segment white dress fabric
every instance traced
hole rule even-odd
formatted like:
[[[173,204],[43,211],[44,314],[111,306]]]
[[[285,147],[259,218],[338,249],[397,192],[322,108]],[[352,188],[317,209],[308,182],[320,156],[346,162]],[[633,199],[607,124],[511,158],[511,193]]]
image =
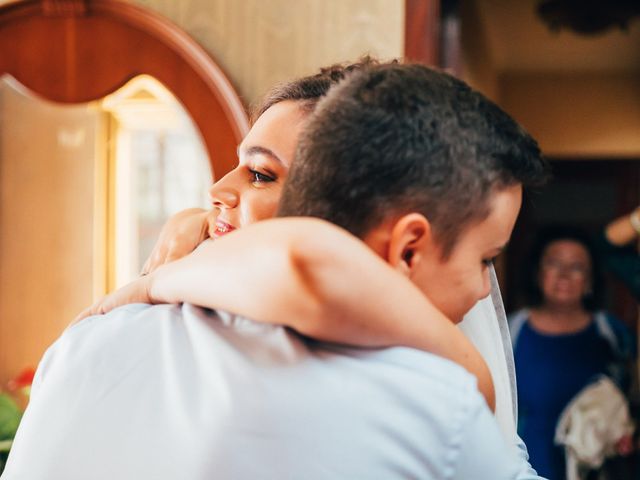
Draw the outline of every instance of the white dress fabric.
[[[517,443],[517,395],[513,354],[507,319],[494,269],[491,267],[490,273],[492,290],[490,295],[476,304],[459,325],[460,328],[476,347],[487,363],[493,378],[496,400],[496,419],[508,443]]]
[[[261,324],[223,313],[186,305],[127,305],[102,316],[90,317],[68,329],[45,355],[38,368],[29,405],[19,429],[2,480],[193,480],[380,479],[469,480],[534,479],[527,465],[510,452],[471,375],[457,365],[436,356],[406,348],[372,349],[339,348],[303,340],[286,328]]]

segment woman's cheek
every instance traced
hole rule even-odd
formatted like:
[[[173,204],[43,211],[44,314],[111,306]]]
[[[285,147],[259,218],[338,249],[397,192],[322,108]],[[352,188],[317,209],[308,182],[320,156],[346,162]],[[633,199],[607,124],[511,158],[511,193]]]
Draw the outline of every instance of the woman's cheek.
[[[276,213],[280,196],[278,191],[277,193],[273,192],[265,192],[257,198],[254,201],[252,206],[253,214],[251,215],[253,222],[269,219],[274,217]]]

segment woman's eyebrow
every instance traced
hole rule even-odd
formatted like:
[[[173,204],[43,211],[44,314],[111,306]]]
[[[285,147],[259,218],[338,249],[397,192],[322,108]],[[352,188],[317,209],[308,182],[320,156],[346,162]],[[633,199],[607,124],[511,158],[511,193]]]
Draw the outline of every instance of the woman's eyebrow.
[[[271,150],[265,147],[259,146],[250,146],[243,151],[246,156],[259,155],[266,155],[272,158],[280,163],[284,166],[284,162]]]

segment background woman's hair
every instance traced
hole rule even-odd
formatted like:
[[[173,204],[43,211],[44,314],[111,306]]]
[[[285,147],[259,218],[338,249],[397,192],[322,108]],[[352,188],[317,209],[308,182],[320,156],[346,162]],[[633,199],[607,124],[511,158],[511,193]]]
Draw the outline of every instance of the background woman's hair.
[[[524,277],[524,290],[529,306],[539,306],[543,304],[544,300],[539,283],[540,264],[546,248],[555,241],[566,240],[575,242],[583,246],[587,250],[591,265],[590,275],[591,283],[590,293],[583,297],[583,306],[589,311],[595,311],[602,307],[605,290],[599,256],[590,235],[584,230],[578,227],[563,225],[551,225],[541,229],[538,233],[532,247]]]

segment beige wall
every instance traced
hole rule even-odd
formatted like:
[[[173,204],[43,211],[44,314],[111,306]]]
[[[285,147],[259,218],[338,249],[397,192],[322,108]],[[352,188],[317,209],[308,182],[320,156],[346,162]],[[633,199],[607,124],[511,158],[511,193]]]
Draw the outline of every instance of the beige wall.
[[[85,107],[63,107],[26,97],[7,87],[0,87],[0,255],[0,386],[26,366],[35,366],[46,348],[78,312],[92,300],[94,170],[96,114]]]
[[[402,56],[404,37],[404,0],[143,0],[132,0],[138,4],[147,7],[167,17],[195,38],[225,69],[247,105],[258,100],[265,91],[277,82],[313,72],[318,68],[335,62],[351,60],[368,53],[384,59]]]
[[[546,74],[506,73],[499,77],[500,104],[529,130],[538,141],[546,154],[555,157],[615,157],[640,158],[640,74]]]

